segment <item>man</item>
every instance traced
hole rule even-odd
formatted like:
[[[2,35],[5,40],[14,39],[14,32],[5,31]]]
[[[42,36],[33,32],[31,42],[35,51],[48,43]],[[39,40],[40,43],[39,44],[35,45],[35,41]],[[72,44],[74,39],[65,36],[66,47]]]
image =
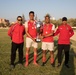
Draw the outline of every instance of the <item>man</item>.
[[[55,33],[55,35],[58,35],[59,33],[58,46],[58,68],[61,64],[61,61],[62,51],[64,48],[65,58],[65,65],[68,69],[69,68],[68,61],[69,61],[69,57],[70,43],[70,37],[73,36],[74,33],[73,30],[70,25],[67,24],[67,18],[65,17],[62,18],[62,23],[58,28]]]
[[[53,67],[54,65],[53,66],[54,62],[54,56],[53,49],[54,51],[53,47],[54,49],[54,44],[53,35],[55,27],[50,21],[50,15],[48,13],[45,17],[45,24],[43,26],[43,30],[41,38],[42,40],[42,48],[43,52],[42,63],[43,61],[42,66],[46,65],[45,64],[46,60],[46,50],[49,50],[50,52],[50,62]]]
[[[19,56],[19,63],[20,65],[23,64],[23,50],[24,40],[25,28],[22,24],[22,18],[23,17],[19,16],[17,18],[17,23],[16,23],[10,27],[9,31],[8,29],[8,34],[11,38],[12,40],[11,53],[11,68],[14,68],[15,66],[14,62],[15,62],[16,55],[16,51],[18,48]]]
[[[38,66],[37,61],[36,63],[37,55],[37,43],[35,41],[37,35],[36,26],[36,21],[34,19],[34,13],[35,12],[31,11],[30,10],[29,15],[30,20],[25,23],[26,33],[26,56],[25,54],[26,60],[25,67],[28,66],[29,62],[29,55],[30,47],[32,46],[34,49],[34,59],[33,64]]]

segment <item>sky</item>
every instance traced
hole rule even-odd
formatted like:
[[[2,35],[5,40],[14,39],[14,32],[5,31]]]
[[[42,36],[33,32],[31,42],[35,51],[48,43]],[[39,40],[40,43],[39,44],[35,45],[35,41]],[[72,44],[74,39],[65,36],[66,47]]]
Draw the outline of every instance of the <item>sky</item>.
[[[76,18],[76,0],[0,0],[0,18],[4,18],[10,20],[11,22],[16,20],[17,15],[18,16],[22,16],[23,13],[24,15],[26,20],[30,19],[29,18],[29,13],[30,11],[34,11],[36,16],[36,13],[38,18],[38,19],[43,20],[44,20],[44,17],[47,13],[51,15],[49,16],[55,17],[55,19],[57,19],[61,18],[65,16],[68,18]]]

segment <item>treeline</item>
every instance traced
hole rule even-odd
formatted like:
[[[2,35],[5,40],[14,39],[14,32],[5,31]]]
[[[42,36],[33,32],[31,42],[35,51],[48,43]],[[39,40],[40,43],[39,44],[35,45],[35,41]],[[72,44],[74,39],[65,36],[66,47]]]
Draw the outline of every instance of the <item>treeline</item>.
[[[75,19],[73,18],[69,19],[68,19],[67,23],[68,21],[68,25],[69,24],[73,27],[75,27],[76,25],[76,17]],[[51,21],[56,27],[62,23],[62,20],[60,19],[56,20],[51,20]],[[11,24],[10,23],[4,24],[5,23],[0,23],[0,27],[9,27]]]
[[[75,27],[76,25],[76,17],[75,19],[73,18],[69,19],[67,20],[69,21],[67,21],[69,25],[72,25],[70,26]],[[57,26],[61,24],[62,23],[62,19],[58,19],[60,20],[51,20],[52,23]]]
[[[0,23],[0,27],[9,27],[10,25],[10,23],[4,24],[6,23]]]

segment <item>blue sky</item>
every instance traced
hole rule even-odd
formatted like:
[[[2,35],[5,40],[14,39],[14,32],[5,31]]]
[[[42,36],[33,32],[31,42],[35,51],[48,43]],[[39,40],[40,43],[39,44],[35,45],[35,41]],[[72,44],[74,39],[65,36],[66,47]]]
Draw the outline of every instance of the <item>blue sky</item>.
[[[32,10],[36,13],[34,14],[37,14],[38,18],[39,19],[43,20],[45,15],[45,14],[49,13],[50,15],[55,17],[56,19],[63,18],[61,17],[66,16],[68,18],[76,18],[76,0],[0,0],[0,18],[10,19],[8,20],[13,21],[15,21],[17,16],[20,15],[24,14],[27,21],[29,18],[28,13],[30,13],[28,12]]]

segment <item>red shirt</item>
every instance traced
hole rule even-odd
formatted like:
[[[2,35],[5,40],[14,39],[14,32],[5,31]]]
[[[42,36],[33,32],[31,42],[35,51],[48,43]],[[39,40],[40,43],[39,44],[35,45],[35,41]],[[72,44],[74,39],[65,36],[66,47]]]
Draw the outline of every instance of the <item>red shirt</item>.
[[[58,44],[70,44],[70,37],[74,35],[73,29],[72,29],[70,25],[66,24],[66,25],[61,24],[58,28],[55,33],[55,35],[59,34]]]
[[[9,30],[8,31],[8,35],[12,38],[12,42],[19,44],[24,42],[25,27],[24,26],[17,23],[15,25],[11,26]]]
[[[53,24],[49,24],[48,27],[45,23],[43,26],[43,35],[42,33],[43,36],[49,34],[53,31]],[[48,36],[50,37],[43,38],[42,42],[53,42],[54,40],[53,41],[53,36]]]
[[[26,28],[27,26],[28,28],[28,32],[31,36],[32,38],[36,38],[37,34],[36,25],[36,21],[32,22],[28,21],[27,24]]]

